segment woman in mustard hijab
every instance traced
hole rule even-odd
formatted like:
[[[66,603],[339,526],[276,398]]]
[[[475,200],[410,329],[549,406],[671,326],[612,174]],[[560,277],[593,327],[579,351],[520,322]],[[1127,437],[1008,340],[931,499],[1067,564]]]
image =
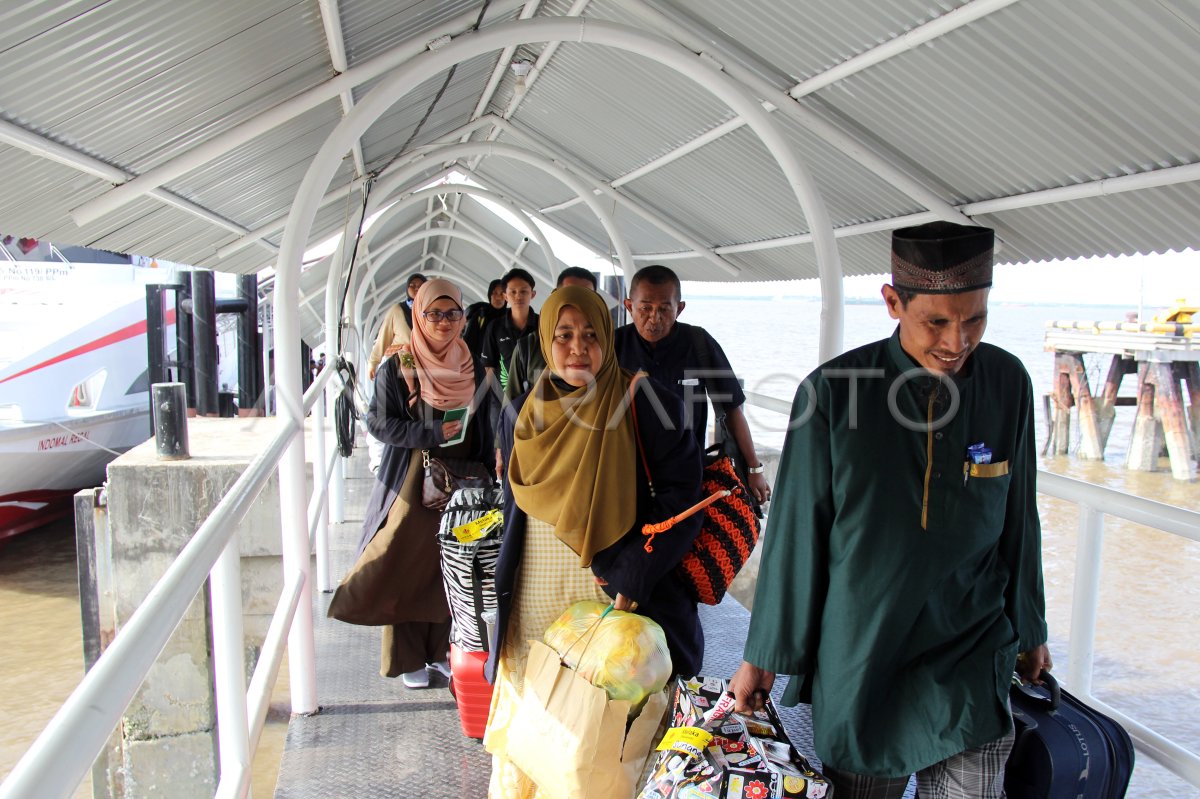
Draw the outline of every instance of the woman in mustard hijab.
[[[699,531],[701,514],[689,517],[655,539],[652,553],[643,548],[642,524],[665,520],[699,501],[703,463],[694,436],[683,426],[683,404],[666,389],[643,377],[635,394],[637,426],[654,483],[653,496],[639,458],[629,403],[631,376],[617,365],[611,316],[601,297],[590,289],[567,285],[554,291],[544,304],[539,320],[540,343],[548,366],[528,393],[514,402],[500,425],[501,451],[511,452],[506,471],[505,530],[495,578],[499,609],[486,672],[495,685],[485,747],[494,754],[489,799],[525,799],[536,796],[536,786],[503,756],[503,729],[520,696],[529,639],[541,639],[547,627],[574,602],[591,599],[613,603],[618,610],[634,610],[656,621],[665,631],[675,673],[690,676],[700,669],[704,642],[696,608],[674,571]]]
[[[421,285],[414,300],[412,339],[382,361],[375,376],[375,389],[366,421],[371,434],[386,445],[373,491],[367,505],[358,559],[334,594],[328,616],[351,623],[383,626],[380,674],[389,677],[401,676],[408,688],[428,687],[432,670],[449,677],[448,655],[450,615],[443,587],[437,539],[440,513],[422,505],[423,451],[429,450],[438,456],[473,459],[492,468],[494,440],[488,392],[482,390],[485,371],[460,337],[465,323],[460,290],[447,280],[434,278]],[[465,440],[450,446],[442,446],[461,432],[462,421],[443,422],[445,410],[469,407]]]

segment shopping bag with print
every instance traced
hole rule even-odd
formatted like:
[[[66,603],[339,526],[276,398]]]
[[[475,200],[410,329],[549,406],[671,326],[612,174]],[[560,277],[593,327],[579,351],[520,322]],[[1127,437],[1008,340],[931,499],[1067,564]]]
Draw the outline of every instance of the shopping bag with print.
[[[734,698],[725,679],[698,677],[676,680],[670,726],[657,748],[657,759],[637,799],[689,799],[700,796],[716,799],[820,799],[830,794],[830,783],[792,746],[770,697],[762,709],[749,714],[733,713]]]

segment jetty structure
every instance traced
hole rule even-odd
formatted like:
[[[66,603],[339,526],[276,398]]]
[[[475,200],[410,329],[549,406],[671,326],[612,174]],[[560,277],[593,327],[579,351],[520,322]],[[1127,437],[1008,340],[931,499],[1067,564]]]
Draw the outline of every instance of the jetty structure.
[[[1195,480],[1200,456],[1200,313],[1181,302],[1153,322],[1048,321],[1044,348],[1054,354],[1054,389],[1048,400],[1046,453],[1068,455],[1072,439],[1071,420],[1074,408],[1079,441],[1076,455],[1084,459],[1103,460],[1118,405],[1136,405],[1136,413],[1125,463],[1130,470],[1157,471],[1161,454],[1166,451],[1173,477],[1182,480]],[[1084,362],[1085,353],[1110,357],[1105,379],[1096,391],[1092,389]],[[1136,375],[1136,395],[1123,397],[1119,393],[1125,375]]]
[[[262,353],[274,353],[265,419],[205,419],[189,426],[193,458],[166,463],[135,450],[109,468],[109,488],[81,496],[78,519],[94,519],[100,534],[80,537],[86,576],[102,587],[88,611],[103,625],[82,683],[0,785],[0,799],[69,797],[90,774],[95,796],[245,796],[271,687],[286,652],[290,707],[296,720],[331,719],[362,703],[333,683],[313,619],[339,575],[330,554],[345,546],[349,462],[334,444],[327,421],[333,396],[362,398],[370,388],[334,367],[341,356],[360,368],[380,321],[414,271],[450,278],[470,301],[484,297],[489,280],[516,264],[532,272],[542,293],[564,265],[540,227],[555,227],[612,264],[610,277],[630,277],[641,264],[667,263],[685,280],[739,282],[817,279],[822,291],[819,350],[822,361],[843,351],[843,279],[888,272],[891,230],[938,219],[993,227],[1004,263],[1200,248],[1200,103],[1200,8],[1194,3],[1115,0],[740,0],[420,0],[194,0],[75,3],[29,0],[6,15],[0,56],[0,229],[19,235],[153,257],[258,278]],[[1042,471],[1038,490],[1080,507],[1079,547],[1062,682],[1129,728],[1142,760],[1157,760],[1188,785],[1200,786],[1200,750],[1093,695],[1105,517],[1129,518],[1190,542],[1200,541],[1200,513]],[[420,752],[394,753],[374,783],[382,795],[434,795]],[[752,318],[744,327],[800,378],[816,364],[788,364],[789,346]],[[305,347],[321,346],[328,364],[305,391]],[[786,415],[790,402],[750,388],[750,402]],[[354,772],[355,740],[329,747]],[[386,707],[368,716],[383,725],[413,708]],[[483,796],[478,782],[448,796]],[[325,785],[322,795],[367,795]],[[92,540],[131,548],[111,555]]]

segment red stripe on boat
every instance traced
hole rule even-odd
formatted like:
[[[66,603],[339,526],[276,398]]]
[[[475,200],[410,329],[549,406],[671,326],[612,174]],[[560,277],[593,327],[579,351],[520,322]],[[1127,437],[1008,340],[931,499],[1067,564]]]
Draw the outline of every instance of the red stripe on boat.
[[[139,335],[145,334],[147,330],[147,322],[143,320],[113,332],[90,343],[73,349],[16,373],[0,380],[0,384],[35,371],[108,346]],[[175,310],[170,308],[166,316],[165,325],[175,324]]]

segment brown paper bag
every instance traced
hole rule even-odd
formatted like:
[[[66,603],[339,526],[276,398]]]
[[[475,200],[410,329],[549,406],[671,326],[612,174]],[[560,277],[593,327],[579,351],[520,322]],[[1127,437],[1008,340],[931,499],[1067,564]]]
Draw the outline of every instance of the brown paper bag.
[[[523,695],[508,732],[507,757],[537,784],[541,792],[552,799],[619,799],[632,796],[650,751],[652,740],[666,709],[665,692],[651,694],[626,734],[626,723],[630,710],[630,702],[609,699],[606,693],[560,663],[558,654],[544,643],[532,640],[525,673]]]

